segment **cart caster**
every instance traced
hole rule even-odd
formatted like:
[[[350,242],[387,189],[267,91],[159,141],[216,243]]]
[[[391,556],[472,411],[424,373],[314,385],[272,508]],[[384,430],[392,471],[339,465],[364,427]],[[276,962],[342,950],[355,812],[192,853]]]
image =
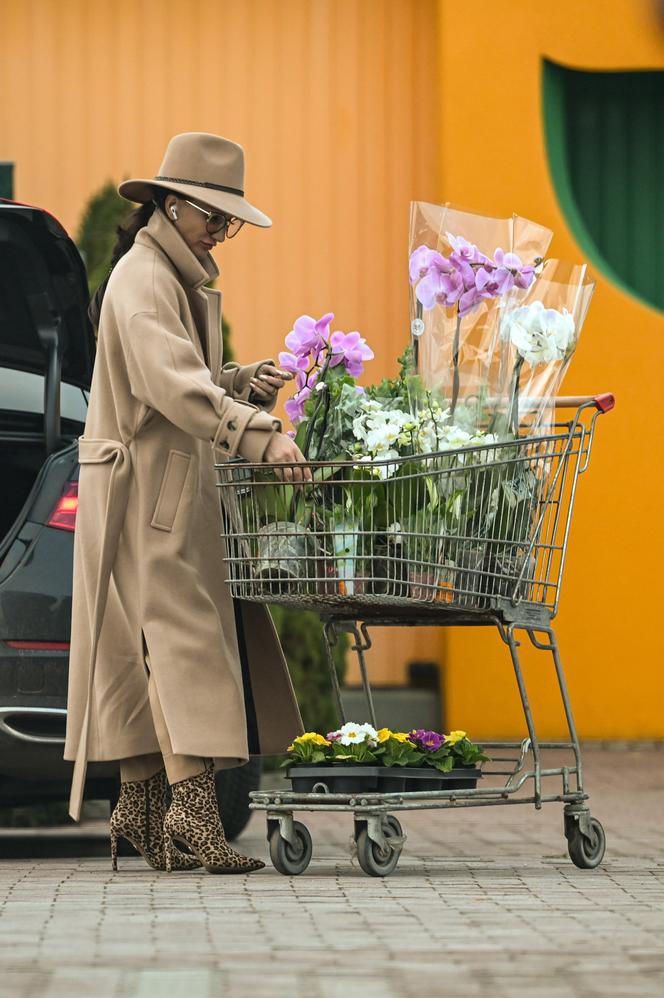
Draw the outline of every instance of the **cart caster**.
[[[294,820],[291,827],[294,841],[290,841],[283,837],[278,822],[272,829],[269,835],[269,850],[272,863],[276,870],[283,875],[294,876],[303,873],[307,868],[312,857],[312,839],[308,828],[302,823]]]
[[[568,852],[573,863],[580,869],[593,869],[601,863],[605,853],[606,840],[604,830],[599,820],[591,816],[587,810],[575,811],[565,811],[565,832],[568,842]]]
[[[369,876],[384,877],[392,873],[397,866],[403,846],[404,837],[400,822],[393,815],[383,815],[381,822],[381,831],[386,843],[382,845],[370,838],[367,824],[363,824],[356,837],[357,857],[362,870]]]

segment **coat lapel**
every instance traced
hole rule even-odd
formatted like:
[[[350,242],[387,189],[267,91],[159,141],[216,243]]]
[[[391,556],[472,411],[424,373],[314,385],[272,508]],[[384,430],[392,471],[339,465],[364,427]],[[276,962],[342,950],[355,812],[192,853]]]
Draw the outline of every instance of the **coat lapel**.
[[[146,225],[136,236],[136,241],[156,244],[169,259],[177,271],[189,294],[202,343],[199,345],[206,364],[209,368],[214,382],[218,383],[221,360],[221,291],[205,287],[208,282],[217,278],[220,272],[214,260],[209,254],[204,262],[198,260],[178,231],[158,207]]]
[[[222,342],[221,321],[222,293],[216,289],[208,288],[201,289],[207,300],[207,318],[206,325],[208,365],[212,374],[213,381],[218,385],[222,358]]]

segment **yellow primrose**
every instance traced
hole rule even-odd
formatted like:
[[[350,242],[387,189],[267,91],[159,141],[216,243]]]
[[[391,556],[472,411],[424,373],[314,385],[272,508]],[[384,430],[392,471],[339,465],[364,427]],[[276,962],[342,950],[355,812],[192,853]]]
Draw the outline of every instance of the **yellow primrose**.
[[[378,742],[381,743],[387,741],[392,735],[392,731],[388,728],[382,728],[378,730]]]
[[[295,738],[293,745],[302,744],[329,745],[330,743],[324,736],[316,732],[307,732],[302,735]],[[292,746],[288,749],[291,750]]]
[[[410,741],[408,733],[400,732],[396,732],[392,731],[391,735],[397,742],[404,743]]]
[[[455,744],[461,740],[467,737],[466,731],[461,730],[454,730],[447,735],[445,740],[447,744]]]

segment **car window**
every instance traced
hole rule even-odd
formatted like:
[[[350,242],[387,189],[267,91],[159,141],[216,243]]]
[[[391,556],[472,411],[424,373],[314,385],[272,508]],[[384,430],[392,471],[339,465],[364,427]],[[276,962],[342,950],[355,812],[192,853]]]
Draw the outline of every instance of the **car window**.
[[[0,367],[0,410],[43,414],[44,390],[44,377],[38,374]],[[66,383],[61,382],[61,418],[85,423],[87,411],[86,395],[81,389]]]

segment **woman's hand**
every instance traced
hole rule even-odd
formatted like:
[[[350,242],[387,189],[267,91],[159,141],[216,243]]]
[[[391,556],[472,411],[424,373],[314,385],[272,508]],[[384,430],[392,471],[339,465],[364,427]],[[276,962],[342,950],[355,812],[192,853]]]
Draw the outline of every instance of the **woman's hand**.
[[[250,379],[251,393],[256,401],[261,402],[265,402],[270,400],[275,397],[280,389],[284,387],[285,382],[293,379],[293,373],[282,370],[270,364],[264,364],[259,370],[256,377]]]
[[[287,467],[275,469],[277,475],[285,481],[292,482],[309,482],[313,480],[311,470],[300,450],[292,439],[284,433],[275,432],[272,436],[264,455],[263,462],[271,464],[296,464],[302,467]]]

